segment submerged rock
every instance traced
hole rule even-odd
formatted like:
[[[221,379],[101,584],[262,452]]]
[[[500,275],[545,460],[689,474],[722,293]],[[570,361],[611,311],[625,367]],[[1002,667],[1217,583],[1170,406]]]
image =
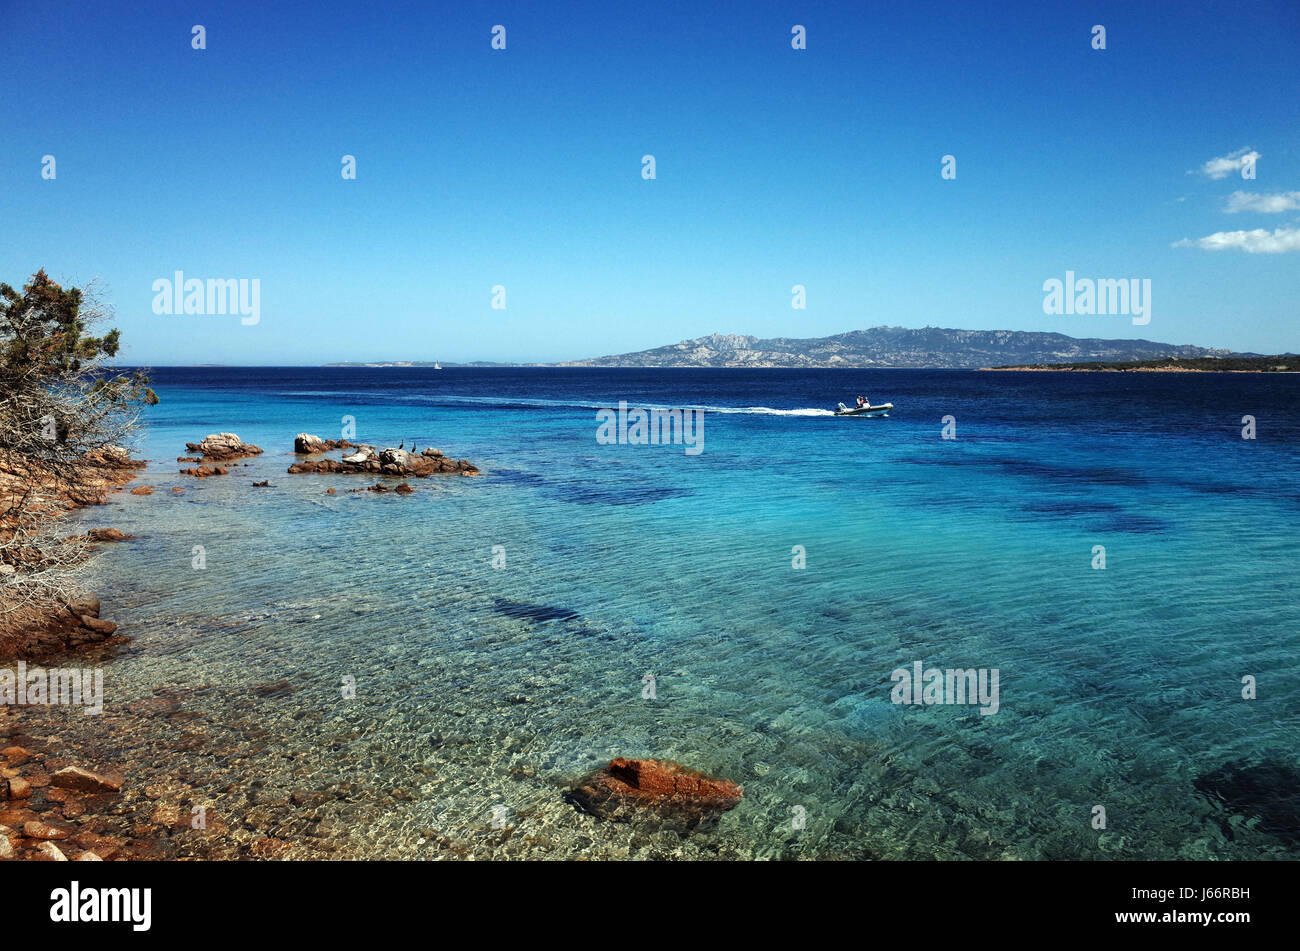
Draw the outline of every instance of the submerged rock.
[[[1258,818],[1257,830],[1274,836],[1292,848],[1300,846],[1300,770],[1290,763],[1277,759],[1266,759],[1253,765],[1233,760],[1194,779],[1194,788],[1229,811],[1247,818]],[[1231,828],[1225,825],[1225,833]]]
[[[566,799],[585,812],[608,821],[645,822],[683,832],[713,825],[723,813],[737,805],[743,796],[743,789],[734,782],[702,773],[668,760],[615,758],[606,767],[588,775],[566,795]]]
[[[96,773],[78,766],[68,766],[55,771],[50,777],[50,781],[53,786],[76,791],[92,793],[118,792],[121,788],[123,780],[119,776]]]
[[[197,478],[204,478],[229,474],[229,470],[225,467],[221,466],[200,466],[180,470],[180,474],[192,475]]]
[[[43,822],[39,820],[33,820],[24,823],[22,830],[25,835],[30,838],[47,840],[65,838],[76,831],[76,827],[70,824],[64,823]]]
[[[32,793],[32,787],[28,781],[19,776],[15,776],[7,781],[9,790],[8,795],[9,799],[18,800],[27,799],[31,797]]]
[[[376,484],[362,488],[347,490],[351,493],[369,492],[382,494],[391,491],[389,487],[381,483]]]
[[[252,692],[257,696],[263,698],[275,698],[287,696],[295,692],[292,685],[288,680],[282,679],[280,680],[253,685]]]
[[[133,539],[133,535],[124,533],[115,528],[104,528],[102,529],[93,529],[88,532],[88,536],[92,541],[103,542],[112,542]]]

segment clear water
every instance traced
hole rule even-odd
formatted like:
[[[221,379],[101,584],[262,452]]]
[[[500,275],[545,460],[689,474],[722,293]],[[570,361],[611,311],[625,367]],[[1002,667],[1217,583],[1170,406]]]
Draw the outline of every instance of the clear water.
[[[1193,780],[1228,761],[1297,763],[1300,614],[1295,602],[1300,382],[1295,376],[762,370],[352,369],[161,369],[144,452],[154,496],[118,495],[84,519],[137,534],[97,560],[104,609],[134,640],[104,659],[109,705],[103,718],[32,714],[69,748],[104,749],[129,772],[128,798],[153,783],[182,805],[205,804],[229,830],[207,838],[208,855],[238,855],[261,835],[293,842],[291,854],[369,857],[1059,859],[1300,857],[1300,844],[1198,794]],[[581,816],[561,798],[568,784],[615,755],[667,757],[741,782],[747,796],[713,831],[685,836]],[[295,432],[338,437],[343,415],[355,416],[359,441],[436,447],[481,466],[484,477],[416,480],[412,497],[345,492],[373,479],[286,474]],[[702,455],[669,446],[598,446],[594,409],[617,404],[708,407]],[[890,703],[891,671],[919,660],[932,667],[999,668],[1001,710],[982,717],[975,706],[901,706]],[[267,449],[229,477],[197,480],[175,474],[186,443],[224,429]],[[888,419],[833,419],[827,409],[860,394],[897,405]],[[1259,699],[1241,699],[1243,675],[1258,677]],[[1258,418],[1258,439],[1241,439],[1242,415]],[[957,440],[940,439],[943,415],[956,417]],[[1093,545],[1106,546],[1107,569],[1093,570]],[[642,699],[644,674],[657,677],[656,699]],[[344,677],[356,677],[356,700],[339,696]],[[1091,827],[1093,806],[1105,806],[1107,829]],[[805,546],[807,568],[792,568],[794,545]],[[192,568],[193,546],[204,546],[207,568]],[[506,567],[493,568],[494,545],[505,546]],[[285,679],[288,692],[253,688]]]

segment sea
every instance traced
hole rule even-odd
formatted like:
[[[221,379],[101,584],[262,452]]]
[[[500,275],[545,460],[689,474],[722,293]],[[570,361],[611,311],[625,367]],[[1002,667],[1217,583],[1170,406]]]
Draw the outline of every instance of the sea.
[[[209,822],[201,855],[238,858],[269,838],[293,857],[428,859],[1237,860],[1300,858],[1300,611],[1296,597],[1300,479],[1300,376],[1253,374],[731,369],[177,367],[149,371],[161,402],[143,413],[144,497],[122,492],[78,516],[80,529],[111,526],[135,535],[95,556],[93,588],[131,643],[80,660],[104,668],[107,705],[99,717],[56,708],[26,712],[29,728],[125,773],[125,809],[155,799]],[[590,817],[565,798],[574,783],[615,756],[666,758],[743,785],[740,805],[695,831]],[[375,477],[287,473],[298,432],[468,458],[482,474],[411,479],[413,494],[357,492]],[[600,412],[619,407],[692,411],[699,447],[599,439]],[[265,449],[221,477],[179,475],[188,443],[225,430]],[[901,692],[915,671],[976,671],[997,689],[996,704],[948,690]],[[837,418],[830,410],[859,396],[895,407],[885,418]]]

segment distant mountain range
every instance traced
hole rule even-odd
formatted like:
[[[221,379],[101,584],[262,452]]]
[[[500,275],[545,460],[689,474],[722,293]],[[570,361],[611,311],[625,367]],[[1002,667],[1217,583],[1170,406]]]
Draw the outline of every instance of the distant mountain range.
[[[1088,361],[1127,362],[1125,361],[1259,355],[1234,353],[1228,350],[1128,339],[1074,338],[1060,333],[997,330],[989,331],[932,328],[912,329],[882,326],[818,338],[759,338],[747,335],[715,334],[649,350],[564,362],[557,366],[624,367],[941,368],[975,368],[1014,364],[1074,363]]]
[[[1259,354],[1133,339],[1075,338],[1060,333],[999,330],[987,331],[927,327],[918,329],[881,326],[818,338],[761,338],[745,335],[719,333],[643,351],[547,364],[517,364],[483,361],[443,364],[447,366],[499,367],[510,366],[621,367],[924,368],[966,368],[1094,362],[1120,363],[1180,358],[1260,357]],[[341,367],[433,367],[434,361],[334,362],[323,365]]]

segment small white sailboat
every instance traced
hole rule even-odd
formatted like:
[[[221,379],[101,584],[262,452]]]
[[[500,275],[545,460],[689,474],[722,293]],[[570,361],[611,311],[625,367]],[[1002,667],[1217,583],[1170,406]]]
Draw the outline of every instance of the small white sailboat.
[[[441,370],[442,368],[440,364],[436,361],[435,362],[433,366],[433,369],[437,370]]]
[[[865,403],[861,406],[849,407],[841,402],[834,411],[835,416],[857,416],[880,417],[887,416],[889,411],[893,408],[892,402],[876,405]]]

